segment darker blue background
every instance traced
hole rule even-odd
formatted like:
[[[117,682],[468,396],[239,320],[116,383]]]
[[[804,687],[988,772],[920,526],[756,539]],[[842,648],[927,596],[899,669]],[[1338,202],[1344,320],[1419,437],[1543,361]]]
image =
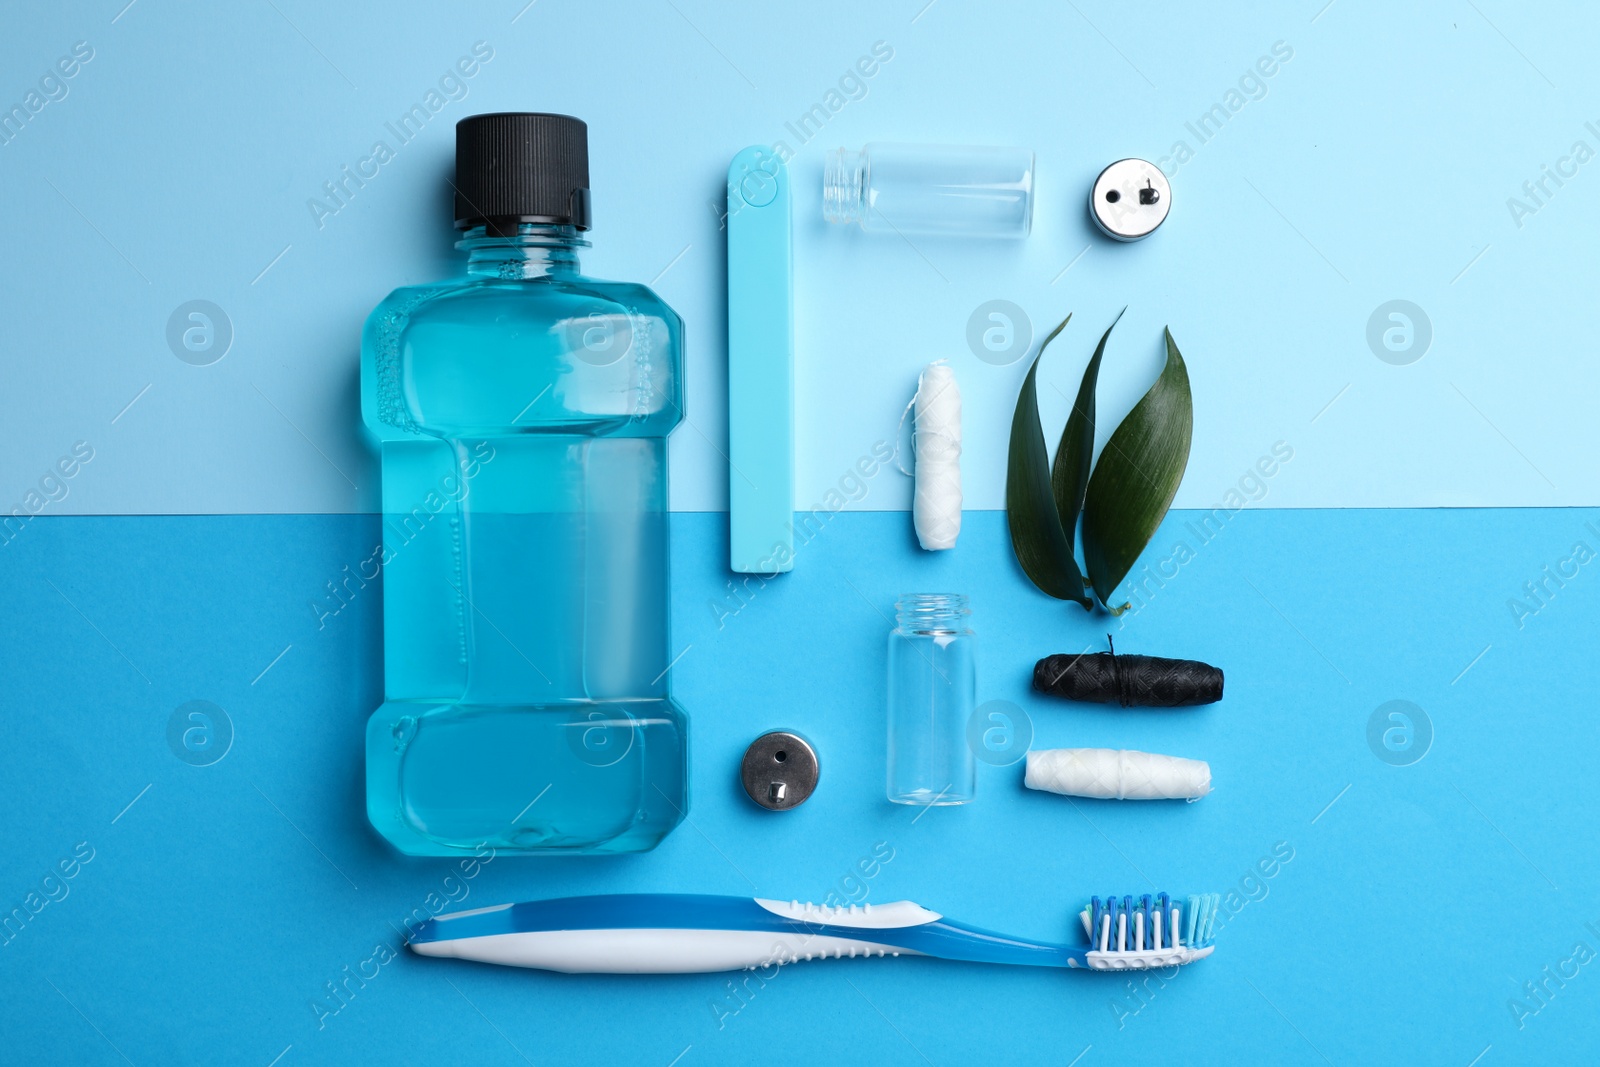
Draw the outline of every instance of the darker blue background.
[[[320,630],[309,602],[378,536],[375,517],[38,518],[0,552],[0,589],[16,623],[0,652],[7,757],[0,778],[5,908],[15,907],[81,841],[95,856],[0,953],[8,1062],[149,1063],[553,1062],[954,1064],[1029,1057],[1042,1061],[1233,1063],[1472,1062],[1573,1061],[1593,1044],[1600,982],[1585,965],[1519,1027],[1507,1001],[1583,943],[1600,948],[1600,866],[1592,847],[1594,634],[1600,590],[1587,565],[1518,629],[1506,601],[1580,541],[1600,543],[1575,510],[1243,512],[1123,626],[1038,595],[1015,570],[1000,513],[970,513],[957,550],[914,555],[904,514],[839,514],[798,555],[796,568],[716,624],[727,581],[723,516],[674,515],[674,690],[691,716],[691,816],[654,854],[606,859],[494,859],[465,880],[450,862],[402,859],[365,824],[361,730],[380,697],[380,589],[369,586]],[[734,1001],[728,975],[646,978],[573,977],[410,957],[396,929],[418,908],[454,894],[464,907],[567,894],[661,891],[919,902],[963,921],[1037,937],[1062,937],[1091,893],[1234,891],[1215,955],[1136,1000],[1125,978],[900,959],[799,964]],[[884,642],[897,593],[933,589],[968,592],[980,644],[980,700],[1010,699],[1032,716],[1038,746],[1119,746],[1208,759],[1216,791],[1195,805],[1073,801],[1021,789],[1019,768],[983,768],[976,802],[922,813],[884,801]],[[1227,671],[1225,701],[1198,710],[1126,711],[1046,701],[1026,688],[1034,658],[1100,642],[1109,628],[1123,651],[1198,657]],[[779,725],[806,732],[821,755],[822,785],[806,806],[778,816],[755,809],[736,786],[737,757],[755,735]],[[1412,767],[1389,766],[1367,746],[1368,718],[1390,699],[1415,701],[1432,723],[1432,749]],[[210,767],[182,763],[165,739],[173,709],[196,698],[224,708],[235,734],[230,751]],[[334,1014],[326,987],[348,968],[379,972]],[[1194,513],[1173,513],[1155,545],[1180,537]],[[1294,854],[1266,880],[1251,874],[1277,848]]]

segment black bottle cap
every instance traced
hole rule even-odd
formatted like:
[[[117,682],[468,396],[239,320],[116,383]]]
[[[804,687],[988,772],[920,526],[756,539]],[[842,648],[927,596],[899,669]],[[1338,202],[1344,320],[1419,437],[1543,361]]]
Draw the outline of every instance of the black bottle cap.
[[[493,233],[512,233],[519,222],[570,225],[581,231],[591,228],[586,123],[571,116],[542,113],[494,113],[469,116],[456,124],[455,226],[460,230],[485,225]]]

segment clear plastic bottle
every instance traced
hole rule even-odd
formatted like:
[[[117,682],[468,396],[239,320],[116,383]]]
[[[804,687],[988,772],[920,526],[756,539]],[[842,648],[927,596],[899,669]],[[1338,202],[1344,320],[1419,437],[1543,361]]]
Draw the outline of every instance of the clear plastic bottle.
[[[966,621],[971,612],[965,596],[950,594],[903,595],[896,603],[897,624],[888,641],[888,745],[887,798],[896,803],[931,806],[958,805],[973,800],[976,780],[975,760],[967,740],[967,725],[976,704],[976,638]]]
[[[984,238],[1026,238],[1031,228],[1034,156],[1031,150],[1021,148],[873,143],[854,153],[840,147],[828,157],[824,170],[823,213],[827,222],[858,223],[865,231],[897,235],[933,235]]]
[[[382,467],[385,702],[368,721],[367,802],[369,820],[394,846],[413,855],[454,855],[482,848],[529,853],[604,853],[648,850],[679,822],[687,808],[685,718],[668,693],[668,434],[682,418],[681,319],[646,286],[593,280],[579,273],[580,234],[589,227],[586,126],[565,115],[500,114],[469,117],[457,126],[456,215],[467,267],[458,279],[396,290],[373,311],[362,334],[362,405],[365,422],[380,444]]]

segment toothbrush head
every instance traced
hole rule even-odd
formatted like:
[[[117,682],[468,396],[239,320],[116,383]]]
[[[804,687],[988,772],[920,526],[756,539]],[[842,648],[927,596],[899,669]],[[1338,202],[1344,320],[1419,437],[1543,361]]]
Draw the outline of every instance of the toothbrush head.
[[[1181,906],[1164,892],[1153,896],[1093,898],[1080,916],[1091,945],[1085,955],[1088,968],[1104,970],[1139,970],[1181,965],[1206,957],[1212,953],[1215,918],[1220,899],[1218,894],[1189,895]]]

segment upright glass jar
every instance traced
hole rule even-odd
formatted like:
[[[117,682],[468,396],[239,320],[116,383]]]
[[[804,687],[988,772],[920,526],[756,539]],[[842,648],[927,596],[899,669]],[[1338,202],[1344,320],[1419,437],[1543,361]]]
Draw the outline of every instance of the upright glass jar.
[[[952,594],[914,594],[902,596],[896,603],[897,623],[888,640],[888,738],[887,793],[889,801],[908,805],[939,806],[964,804],[972,799],[975,791],[975,761],[966,736],[968,720],[974,710],[976,691],[976,637],[968,625],[968,597]]]

